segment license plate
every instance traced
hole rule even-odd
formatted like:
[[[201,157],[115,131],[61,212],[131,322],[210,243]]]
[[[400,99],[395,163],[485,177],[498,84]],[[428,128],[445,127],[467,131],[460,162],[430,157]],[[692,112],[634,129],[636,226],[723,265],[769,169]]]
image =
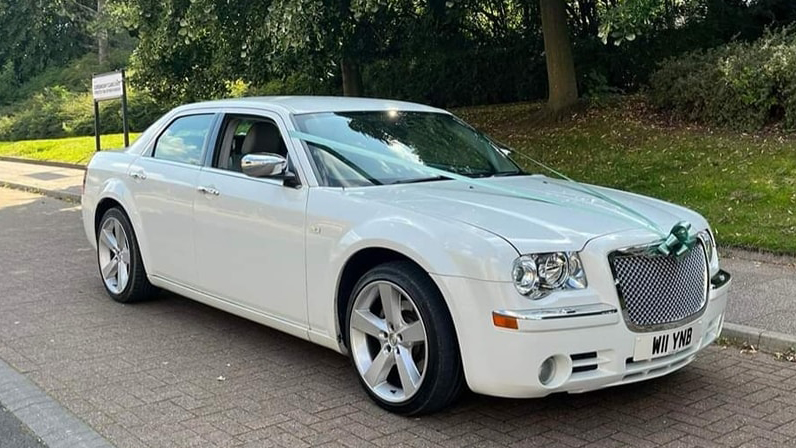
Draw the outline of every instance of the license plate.
[[[647,360],[669,355],[673,354],[686,349],[694,343],[696,338],[694,327],[688,327],[650,335],[638,336],[636,339],[633,361]]]

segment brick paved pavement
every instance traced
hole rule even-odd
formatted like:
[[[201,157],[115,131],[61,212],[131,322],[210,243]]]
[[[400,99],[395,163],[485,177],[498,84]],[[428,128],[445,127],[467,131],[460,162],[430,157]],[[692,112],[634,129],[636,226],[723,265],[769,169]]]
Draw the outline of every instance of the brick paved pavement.
[[[157,301],[131,306],[115,304],[106,297],[95,270],[94,256],[83,236],[78,209],[69,204],[16,191],[0,190],[0,356],[111,441],[121,447],[156,446],[406,446],[506,446],[585,447],[796,446],[796,365],[776,361],[765,355],[744,355],[736,349],[709,348],[697,361],[674,375],[655,381],[581,395],[563,395],[534,400],[508,400],[468,395],[451,411],[428,417],[407,419],[382,412],[364,396],[346,359],[338,354],[172,294],[163,294]]]

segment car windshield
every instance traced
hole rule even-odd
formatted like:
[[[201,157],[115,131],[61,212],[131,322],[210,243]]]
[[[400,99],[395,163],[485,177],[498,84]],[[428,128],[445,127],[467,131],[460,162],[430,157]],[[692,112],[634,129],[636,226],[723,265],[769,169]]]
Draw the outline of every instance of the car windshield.
[[[446,178],[422,169],[418,164],[461,175],[476,177],[511,175],[521,174],[521,170],[488,138],[451,115],[431,112],[408,112],[391,110],[387,111],[320,113],[296,115],[297,126],[302,132],[361,149],[375,155],[371,156],[338,147],[307,143],[317,172],[323,184],[330,186],[364,186],[441,180]]]

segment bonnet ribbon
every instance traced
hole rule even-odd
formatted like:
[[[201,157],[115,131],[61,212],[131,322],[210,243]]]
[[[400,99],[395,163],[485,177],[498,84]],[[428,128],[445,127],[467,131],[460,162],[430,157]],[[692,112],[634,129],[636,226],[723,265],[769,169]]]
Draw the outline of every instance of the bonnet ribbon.
[[[556,185],[583,193],[612,205],[616,208],[607,212],[604,208],[564,202],[548,197],[534,195],[490,183],[446,170],[431,167],[398,157],[375,153],[359,147],[303,132],[290,131],[289,136],[308,143],[325,147],[329,150],[354,154],[389,163],[395,164],[417,170],[431,176],[448,178],[471,185],[516,197],[547,204],[581,209],[588,212],[611,217],[619,217],[652,231],[663,240],[654,249],[658,254],[680,256],[688,252],[696,243],[696,237],[689,234],[690,223],[683,221],[677,223],[669,233],[663,232],[656,223],[639,212],[604,194],[591,186],[579,183],[550,167],[526,155],[517,153],[546,170],[561,178],[564,182],[554,182]]]

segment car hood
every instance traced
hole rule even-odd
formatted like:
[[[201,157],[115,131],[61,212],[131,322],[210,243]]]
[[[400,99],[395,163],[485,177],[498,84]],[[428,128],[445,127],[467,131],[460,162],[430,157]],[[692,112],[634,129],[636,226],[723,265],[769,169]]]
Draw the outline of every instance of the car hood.
[[[478,179],[475,184],[456,181],[442,181],[386,186],[349,189],[348,194],[444,219],[454,220],[474,226],[498,235],[508,241],[521,253],[542,252],[558,250],[581,250],[589,240],[603,235],[630,230],[646,229],[643,224],[621,215],[621,208],[586,192],[575,189],[567,182],[540,175]],[[689,221],[697,231],[707,225],[700,215],[688,209],[658,200],[634,194],[601,187],[590,187],[639,213],[667,232],[679,221]],[[528,199],[530,196],[548,198],[556,203],[550,204]],[[650,230],[651,241],[661,237]]]

